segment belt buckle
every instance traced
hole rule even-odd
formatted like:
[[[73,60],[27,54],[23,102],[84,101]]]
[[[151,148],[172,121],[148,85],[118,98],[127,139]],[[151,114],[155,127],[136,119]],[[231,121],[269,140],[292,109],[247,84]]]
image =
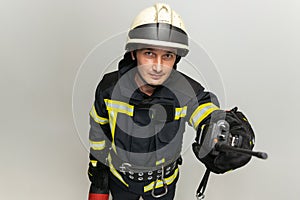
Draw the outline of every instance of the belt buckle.
[[[126,173],[126,171],[129,171],[128,168],[129,167],[133,166],[129,163],[122,163],[121,167],[120,165],[119,168],[120,170],[119,171],[123,173]]]

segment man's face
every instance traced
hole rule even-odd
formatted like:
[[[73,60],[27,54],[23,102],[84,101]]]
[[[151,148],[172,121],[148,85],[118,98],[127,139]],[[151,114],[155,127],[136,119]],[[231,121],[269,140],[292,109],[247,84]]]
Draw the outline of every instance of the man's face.
[[[156,85],[162,85],[167,79],[171,73],[176,59],[175,49],[167,48],[162,49],[158,48],[148,47],[150,48],[145,48],[137,50],[136,53],[137,65],[139,73],[147,84],[158,86]]]

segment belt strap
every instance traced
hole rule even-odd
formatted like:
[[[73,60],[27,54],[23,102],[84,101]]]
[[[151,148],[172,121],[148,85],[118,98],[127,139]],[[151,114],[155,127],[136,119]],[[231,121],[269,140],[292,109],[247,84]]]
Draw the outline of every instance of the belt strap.
[[[117,170],[123,172],[128,172],[130,171],[136,173],[144,172],[153,171],[159,170],[161,167],[161,165],[157,166],[148,166],[142,167],[144,166],[138,166],[127,161],[122,160],[115,152],[111,151],[110,154],[112,163],[116,169]],[[170,160],[163,163],[164,167],[168,166],[174,163],[175,162],[179,162],[177,161],[181,158],[177,158],[176,160]]]
[[[204,192],[206,188],[208,182],[209,176],[211,171],[208,169],[206,169],[205,174],[203,176],[199,186],[197,190],[196,196],[198,200],[204,199],[205,197]]]
[[[138,181],[153,180],[160,178],[164,175],[164,176],[168,176],[176,169],[177,165],[177,161],[174,161],[174,162],[168,165],[165,166],[161,165],[163,166],[159,169],[151,171],[153,170],[150,170],[136,173],[132,171],[131,172],[129,167],[129,171],[123,170],[125,171],[118,170],[121,172],[127,177],[132,180]]]

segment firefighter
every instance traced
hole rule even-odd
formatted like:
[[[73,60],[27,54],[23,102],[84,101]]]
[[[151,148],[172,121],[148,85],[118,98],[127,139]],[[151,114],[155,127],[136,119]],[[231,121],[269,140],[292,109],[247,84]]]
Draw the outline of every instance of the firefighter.
[[[243,138],[243,142],[239,147],[253,149],[252,141],[255,135],[248,137],[247,132],[251,128],[249,124],[248,129],[242,124],[237,122],[236,111],[224,111],[220,109],[217,97],[212,93],[207,91],[196,81],[177,70],[177,65],[182,57],[186,56],[189,52],[188,35],[180,16],[166,4],[159,3],[140,12],[134,20],[128,34],[125,53],[118,65],[118,70],[105,74],[96,89],[95,100],[90,113],[90,130],[89,134],[90,146],[90,160],[88,174],[91,184],[89,194],[89,200],[108,200],[110,192],[113,200],[138,200],[141,196],[144,200],[161,199],[170,200],[174,199],[176,185],[179,174],[179,167],[182,163],[181,153],[183,134],[187,123],[195,129],[197,142],[192,146],[197,157],[213,172],[220,173],[243,166],[250,160],[250,156],[232,153],[216,154],[214,150],[208,148],[207,152],[203,154],[202,146],[208,146],[204,135],[211,134],[212,122],[223,119],[229,124],[231,129]],[[219,159],[223,162],[214,162]]]

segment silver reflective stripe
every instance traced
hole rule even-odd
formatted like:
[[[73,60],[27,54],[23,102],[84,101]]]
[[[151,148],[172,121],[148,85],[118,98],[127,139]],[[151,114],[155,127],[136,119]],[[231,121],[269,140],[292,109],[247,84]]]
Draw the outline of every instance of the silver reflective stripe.
[[[178,120],[180,118],[185,117],[187,112],[187,106],[185,106],[181,108],[176,108],[175,111],[175,118],[173,119]]]
[[[206,103],[199,106],[197,108],[193,113],[191,116],[190,121],[189,121],[196,130],[198,126],[209,114],[210,114],[214,111],[220,109],[217,106],[210,102],[211,103]]]
[[[129,115],[129,116],[133,116],[134,106],[131,105],[124,102],[113,100],[107,99],[103,100],[105,101],[107,108],[107,110],[111,110],[115,111],[119,113],[123,113]]]
[[[90,115],[94,120],[96,123],[103,125],[108,123],[108,119],[106,118],[100,117],[97,113],[94,105],[93,104],[91,111],[90,110]]]
[[[130,43],[137,43],[153,45],[162,46],[172,47],[175,48],[188,49],[188,46],[184,44],[174,42],[164,41],[157,40],[145,39],[131,39],[127,42]]]
[[[99,141],[94,141],[90,140],[90,147],[94,150],[103,150],[105,147],[105,140]]]

